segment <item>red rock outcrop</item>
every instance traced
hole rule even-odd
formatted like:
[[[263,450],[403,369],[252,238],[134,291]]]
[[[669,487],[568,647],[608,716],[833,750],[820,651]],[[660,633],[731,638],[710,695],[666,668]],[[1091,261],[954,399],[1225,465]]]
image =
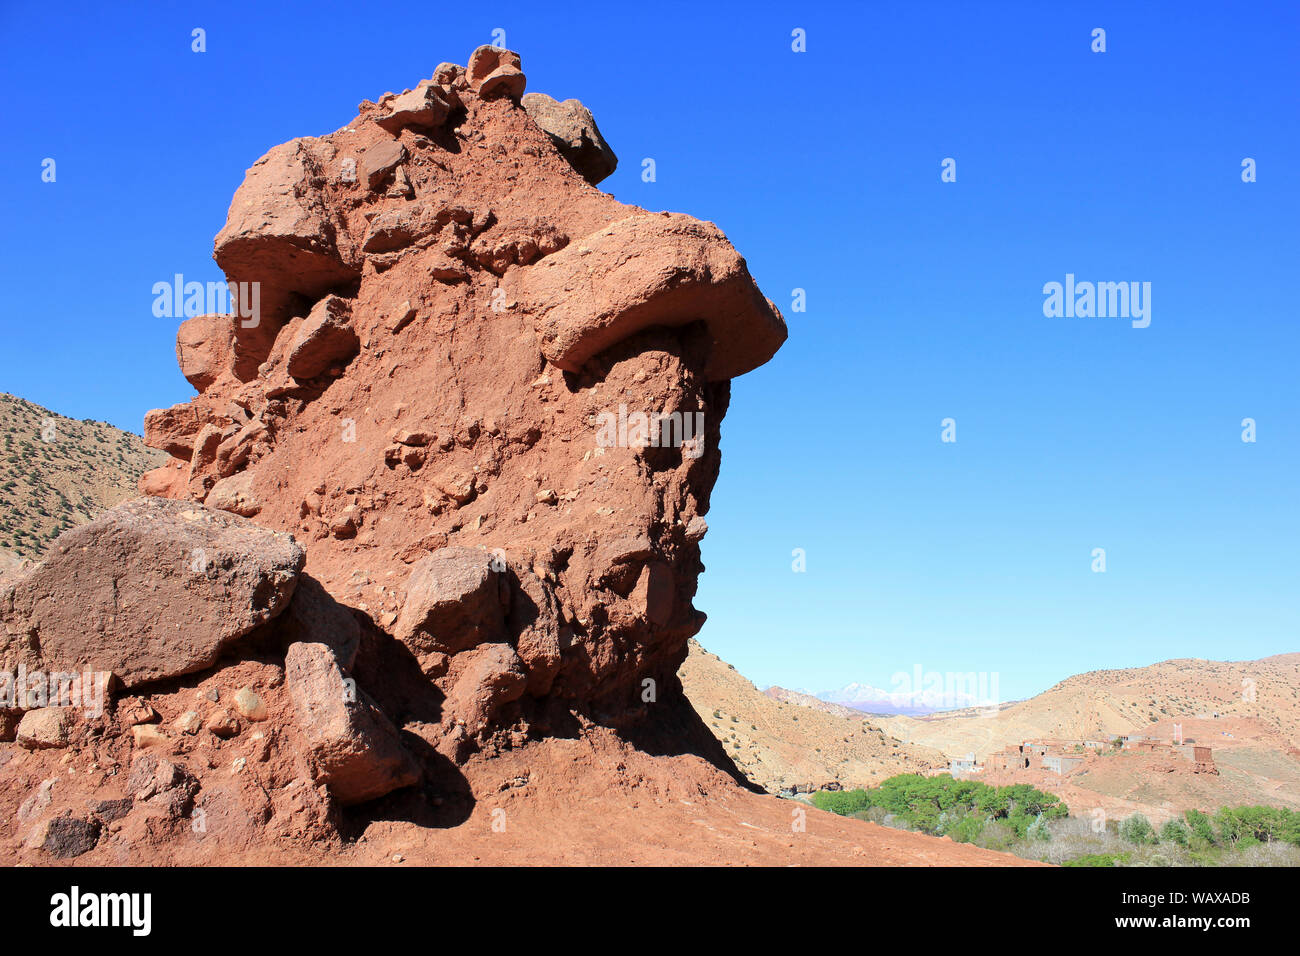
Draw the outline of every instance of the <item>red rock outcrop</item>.
[[[150,413],[147,440],[189,463],[185,484],[150,475],[142,486],[245,514],[304,543],[313,576],[339,601],[366,612],[377,629],[404,642],[453,710],[462,700],[472,713],[444,715],[443,728],[528,726],[556,699],[567,709],[617,714],[636,709],[644,679],[668,685],[703,617],[691,604],[700,567],[698,537],[686,531],[708,509],[730,379],[767,361],[786,337],[782,317],[758,290],[738,253],[713,224],[627,206],[592,188],[520,102],[524,79],[518,55],[485,46],[464,70],[446,63],[415,89],[361,104],[359,117],[335,133],[278,146],[250,169],[215,247],[230,282],[259,281],[262,311],[255,329],[231,315],[226,338],[184,324],[177,349],[200,396],[187,406]],[[650,433],[600,442],[600,426],[621,411],[648,417]],[[509,625],[518,604],[536,608],[527,634]],[[499,647],[471,667],[454,660],[484,645]],[[470,691],[473,679],[497,690]]]
[[[40,831],[39,840],[76,849],[102,831],[129,842],[146,790],[171,795],[149,811],[151,840],[194,809],[239,831],[329,835],[335,810],[406,790],[440,803],[448,766],[582,727],[644,724],[648,703],[680,691],[675,673],[705,616],[692,606],[730,379],[768,361],[786,337],[785,325],[723,233],[710,223],[624,205],[593,187],[615,161],[582,104],[521,106],[526,80],[517,54],[484,46],[462,67],[445,63],[414,89],[366,102],[343,129],[278,145],[250,168],[215,243],[215,258],[238,293],[239,312],[186,319],[177,335],[177,362],[199,394],[189,402],[146,415],[145,440],[173,458],[140,481],[146,495],[61,538],[52,559],[0,591],[6,658],[32,666],[75,666],[113,672],[115,700],[105,715],[78,715],[66,732],[102,742],[105,761],[156,751],[175,763],[134,769],[122,822],[88,817],[63,835]],[[219,782],[210,771],[241,750]]]
[[[323,643],[298,643],[291,644],[285,658],[286,683],[294,706],[296,721],[304,736],[316,779],[323,783],[342,805],[362,803],[419,781],[420,767],[401,744],[398,733],[377,705],[344,674],[332,649]]]

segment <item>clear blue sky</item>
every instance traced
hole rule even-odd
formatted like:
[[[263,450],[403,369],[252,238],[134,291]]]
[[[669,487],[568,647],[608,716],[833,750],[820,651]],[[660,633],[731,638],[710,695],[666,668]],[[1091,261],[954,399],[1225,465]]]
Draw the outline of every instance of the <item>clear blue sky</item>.
[[[275,143],[343,126],[361,99],[412,86],[442,60],[462,61],[498,27],[521,54],[531,89],[586,102],[622,161],[604,187],[625,201],[716,221],[790,320],[791,338],[772,364],[735,382],[697,605],[711,614],[701,641],[758,683],[826,689],[854,680],[886,687],[896,670],[996,671],[1004,699],[1033,693],[1073,672],[1188,656],[1241,659],[1300,649],[1300,424],[1297,275],[1300,19],[1295,3],[730,4],[563,5],[251,3],[98,5],[7,2],[0,6],[0,73],[5,107],[0,387],[73,417],[95,417],[138,432],[144,412],[191,396],[173,360],[175,320],[153,318],[151,284],[173,276],[217,280],[211,244],[245,168]],[[1152,323],[1143,330],[1121,319],[1044,318],[1042,286],[1069,273],[1083,280],[1152,282]],[[941,419],[957,420],[957,443],[940,442]],[[192,28],[207,30],[207,53],[190,52]],[[1242,418],[1258,421],[1258,442],[1240,441]],[[807,289],[807,313],[790,312],[793,288]],[[657,182],[640,181],[641,158],[657,160]],[[943,158],[957,160],[957,183],[939,181]],[[1242,158],[1257,160],[1258,182],[1241,182]],[[43,158],[57,160],[57,183],[40,182]],[[1090,52],[1093,28],[1107,30],[1105,54]],[[791,51],[793,28],[807,30],[807,53]],[[1095,547],[1106,548],[1107,573],[1090,571]],[[792,549],[806,549],[807,572],[791,571]]]

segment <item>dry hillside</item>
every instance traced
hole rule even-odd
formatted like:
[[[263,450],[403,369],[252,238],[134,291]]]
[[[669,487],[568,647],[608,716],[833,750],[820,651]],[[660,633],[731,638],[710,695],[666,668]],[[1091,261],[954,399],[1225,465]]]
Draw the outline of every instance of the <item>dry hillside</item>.
[[[1037,696],[1006,707],[995,716],[939,715],[923,718],[880,718],[878,724],[901,739],[935,748],[953,757],[973,751],[980,759],[1008,744],[1034,738],[1085,739],[1142,731],[1160,722],[1217,713],[1223,718],[1254,718],[1293,746],[1300,742],[1300,654],[1285,654],[1254,661],[1222,662],[1182,658],[1139,668],[1094,671],[1070,677]]]
[[[1084,754],[1084,764],[1062,776],[1040,768],[986,771],[976,779],[994,785],[1029,783],[1061,796],[1075,815],[1089,816],[1099,808],[1115,819],[1139,811],[1158,824],[1189,809],[1208,811],[1224,806],[1263,805],[1300,809],[1300,761],[1282,736],[1253,718],[1222,717],[1209,719],[1183,718],[1148,725],[1147,735],[1164,741],[1173,738],[1175,722],[1180,724],[1186,741],[1211,747],[1217,773],[1197,773],[1189,762],[1167,751],[1113,750]]]
[[[849,718],[777,699],[761,692],[732,667],[691,640],[688,657],[678,672],[691,704],[740,770],[753,782],[772,792],[819,789],[834,783],[844,788],[871,786],[894,774],[913,772],[947,764],[941,753],[926,747],[904,745],[880,727],[879,722],[859,716]]]
[[[0,393],[0,570],[14,562],[13,556],[37,560],[58,534],[137,494],[137,481],[143,472],[162,463],[166,456],[144,446],[140,437],[102,422],[71,420],[16,396]]]

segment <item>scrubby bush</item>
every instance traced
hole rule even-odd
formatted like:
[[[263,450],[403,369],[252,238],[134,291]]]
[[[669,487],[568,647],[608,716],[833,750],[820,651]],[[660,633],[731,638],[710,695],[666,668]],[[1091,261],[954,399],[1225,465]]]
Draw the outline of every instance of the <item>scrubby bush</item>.
[[[947,830],[947,835],[956,842],[963,843],[974,843],[981,835],[987,822],[983,816],[977,813],[966,813],[959,817]]]
[[[1190,810],[1185,813],[1185,818],[1189,827],[1191,835],[1190,842],[1201,847],[1212,846],[1218,842],[1212,823],[1207,815],[1197,810]]]
[[[1167,821],[1160,830],[1159,841],[1185,846],[1189,843],[1190,832],[1187,826],[1181,821],[1175,818]]]
[[[819,809],[846,816],[868,809],[872,804],[866,792],[862,790],[840,791],[828,791],[822,790],[813,794],[812,799],[813,805]]]
[[[1141,845],[1157,842],[1155,831],[1148,819],[1142,813],[1135,813],[1122,821],[1119,826],[1119,834],[1122,839],[1129,843]]]

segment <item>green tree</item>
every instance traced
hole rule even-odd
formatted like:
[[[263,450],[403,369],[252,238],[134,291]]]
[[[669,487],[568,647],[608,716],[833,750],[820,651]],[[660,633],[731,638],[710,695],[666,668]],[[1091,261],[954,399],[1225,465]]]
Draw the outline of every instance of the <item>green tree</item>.
[[[1167,821],[1160,830],[1159,838],[1161,842],[1175,843],[1181,846],[1188,845],[1190,834],[1188,827],[1180,820],[1174,818]]]
[[[1127,842],[1139,845],[1157,842],[1155,831],[1147,818],[1142,813],[1135,813],[1120,822],[1119,828],[1119,836]]]

